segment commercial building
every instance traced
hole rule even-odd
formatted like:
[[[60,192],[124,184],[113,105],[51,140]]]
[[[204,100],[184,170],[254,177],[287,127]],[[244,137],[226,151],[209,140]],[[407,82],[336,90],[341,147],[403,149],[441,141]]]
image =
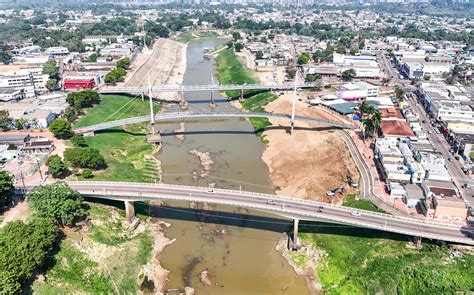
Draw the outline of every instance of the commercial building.
[[[68,48],[59,46],[57,47],[51,47],[46,50],[48,54],[48,56],[52,57],[59,56],[64,56],[69,54],[69,52]]]
[[[84,89],[91,89],[95,87],[95,79],[93,78],[88,78],[86,77],[82,78],[76,77],[78,78],[65,78],[63,82],[64,90],[66,91],[70,91]]]
[[[373,98],[378,96],[379,86],[375,85],[365,82],[354,82],[352,83],[348,83],[341,85],[339,90],[336,94],[339,98],[348,101],[358,101],[363,100],[367,98]]]
[[[32,69],[22,69],[10,72],[0,73],[0,88],[12,88],[23,91],[25,97],[31,97],[35,96],[35,91],[40,93],[47,91],[46,84],[49,78],[47,74],[43,74],[41,68],[36,68]]]

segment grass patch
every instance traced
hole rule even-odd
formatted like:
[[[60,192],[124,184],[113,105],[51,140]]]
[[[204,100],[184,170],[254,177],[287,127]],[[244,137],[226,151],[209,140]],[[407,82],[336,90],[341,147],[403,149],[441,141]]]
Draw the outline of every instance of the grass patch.
[[[147,264],[151,256],[153,241],[150,232],[146,231],[134,236],[121,226],[120,219],[112,217],[111,210],[117,210],[108,206],[91,203],[90,216],[93,226],[83,237],[83,239],[90,239],[105,246],[90,245],[90,242],[80,243],[80,250],[76,247],[77,238],[69,237],[62,243],[61,249],[55,256],[53,260],[53,267],[45,273],[46,281],[34,283],[33,288],[34,293],[43,294],[137,294],[139,287],[136,280],[142,269],[143,265]],[[98,255],[99,259],[92,261],[88,255]],[[73,245],[70,240],[74,240]]]
[[[345,198],[344,205],[343,203],[344,206],[356,208],[371,211],[383,213],[385,213],[386,212],[382,210],[377,207],[371,202],[369,200],[363,199],[356,200],[354,195],[347,195]]]
[[[250,72],[246,70],[235,54],[232,49],[225,49],[220,51],[217,57],[217,75],[219,84],[253,84],[258,82],[252,77]],[[245,100],[241,103],[243,109],[253,112],[265,112],[264,106],[278,98],[277,96],[269,91],[249,91],[244,93]],[[263,134],[264,129],[271,125],[269,120],[265,118],[250,118],[256,134],[261,138],[264,144],[268,144],[268,140],[266,140]],[[237,99],[240,95],[240,91],[236,90],[224,92],[229,99]]]
[[[74,293],[80,290],[84,292],[96,294],[106,294],[114,290],[111,282],[107,275],[97,269],[98,264],[87,258],[86,254],[74,249],[67,241],[61,245],[61,250],[54,256],[54,267],[46,273],[47,279],[47,283],[36,283],[33,288],[37,294],[61,294]]]
[[[101,132],[97,132],[95,136],[85,138],[87,144],[91,147],[99,150],[104,157],[108,166],[105,170],[101,171],[95,172],[94,180],[124,181],[149,182],[154,182],[158,177],[156,169],[149,161],[145,160],[145,156],[151,154],[153,149],[152,145],[146,142],[147,127],[147,123],[142,123],[112,128]],[[132,98],[126,96],[110,95],[103,95],[100,104],[88,110],[84,116],[75,124],[75,128],[83,127],[107,121],[120,119],[137,116],[145,115],[149,113],[149,102],[140,100],[136,98],[130,101]],[[155,112],[159,112],[160,106],[155,104]],[[115,112],[127,103],[129,104],[119,112]]]
[[[459,257],[453,257],[448,248],[428,243],[424,243],[421,251],[407,248],[407,237],[372,230],[319,223],[303,223],[300,229],[302,240],[329,254],[322,258],[317,270],[319,278],[324,288],[324,294],[453,294],[457,291],[466,291],[474,289],[474,269],[472,265],[474,261],[474,256],[466,255]],[[303,263],[304,259],[296,256],[294,261]]]
[[[179,42],[184,43],[188,43],[192,41],[197,40],[201,38],[217,38],[218,36],[217,32],[211,31],[192,31],[190,32],[180,32],[171,37],[173,38],[172,39]]]

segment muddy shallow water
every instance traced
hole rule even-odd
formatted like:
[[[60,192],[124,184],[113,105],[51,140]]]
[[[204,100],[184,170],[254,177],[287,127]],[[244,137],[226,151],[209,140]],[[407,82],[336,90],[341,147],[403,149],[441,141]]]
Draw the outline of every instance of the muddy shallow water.
[[[302,276],[297,276],[289,265],[274,249],[278,238],[290,225],[289,221],[264,213],[225,206],[202,207],[191,209],[189,204],[181,203],[167,203],[173,207],[164,206],[159,211],[160,218],[173,225],[165,233],[171,239],[176,239],[175,243],[165,248],[160,257],[161,265],[171,271],[167,289],[183,289],[187,286],[195,288],[197,294],[309,294]],[[163,137],[164,147],[159,157],[162,162],[163,182],[190,185],[207,186],[211,184],[217,187],[271,193],[275,191],[269,180],[269,169],[261,159],[264,146],[260,139],[254,134],[252,125],[246,120],[233,118],[227,119],[184,121],[184,133],[179,121],[159,125]],[[213,48],[225,40],[210,39],[190,43],[187,49],[187,67],[183,84],[211,84],[214,69],[214,61],[202,59],[204,48]],[[209,110],[210,93],[206,92],[184,93],[190,110]],[[238,111],[215,92],[214,97],[218,103],[215,110]],[[176,135],[176,129],[184,138]],[[204,163],[210,159],[212,163]]]

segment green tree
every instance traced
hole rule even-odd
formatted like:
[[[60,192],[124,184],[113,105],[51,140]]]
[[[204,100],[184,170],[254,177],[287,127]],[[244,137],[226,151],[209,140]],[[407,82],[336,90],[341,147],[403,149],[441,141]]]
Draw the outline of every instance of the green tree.
[[[405,93],[403,89],[398,86],[395,89],[395,94],[397,98],[399,101],[403,101],[404,99],[404,97]]]
[[[0,294],[20,294],[22,290],[22,285],[32,277],[32,275],[43,267],[48,257],[50,256],[58,236],[58,229],[51,219],[34,219],[27,223],[20,221],[13,221],[8,223],[5,227],[0,230]]]
[[[59,155],[53,155],[48,158],[46,164],[48,167],[48,173],[54,177],[55,178],[59,178],[63,176],[67,173],[68,169],[66,165]]]
[[[225,44],[228,46],[226,47],[230,49],[233,48],[234,45],[232,41],[229,41]]]
[[[307,53],[303,53],[298,57],[297,62],[297,63],[301,65],[303,64],[307,64],[309,60],[309,55]]]
[[[77,92],[72,92],[67,95],[66,100],[70,106],[78,110],[83,108],[90,107],[100,102],[100,97],[98,93],[94,90],[93,90],[88,89]],[[121,70],[125,71],[124,69]]]
[[[91,148],[85,148],[75,147],[73,148],[69,148],[64,151],[64,159],[68,162],[74,167],[81,168],[87,168],[96,170],[106,168],[106,164],[105,160],[98,150]]]
[[[87,57],[86,62],[97,62],[98,54],[94,52],[95,53],[93,53]]]
[[[244,47],[244,46],[243,44],[239,42],[240,43],[237,43],[234,45],[235,49],[236,52],[240,52]]]
[[[46,88],[50,91],[54,90],[56,86],[58,81],[55,79],[49,79],[46,84]]]
[[[30,191],[26,196],[28,203],[35,211],[34,215],[42,218],[46,218],[54,220],[61,227],[73,225],[75,221],[86,216],[86,211],[83,202],[83,197],[76,191],[72,189],[65,183],[61,182],[58,182],[53,184],[37,187]]]
[[[48,74],[50,79],[57,79],[58,77],[57,63],[56,62],[54,59],[49,59],[43,66],[43,71],[42,69],[43,74]]]
[[[131,62],[129,58],[123,58],[119,60],[118,59],[116,66],[119,68],[128,69],[131,63]]]
[[[235,31],[233,32],[232,33],[232,37],[234,41],[235,42],[241,39],[242,38],[239,32]]]
[[[83,136],[79,135],[75,135],[70,138],[70,142],[75,146],[78,147],[87,147],[87,144]]]
[[[362,120],[364,127],[364,135],[367,136],[372,136],[379,127],[381,123],[382,119],[381,113],[373,106],[364,101],[359,107],[359,112],[363,120]]]
[[[13,193],[14,187],[13,181],[11,177],[6,171],[2,170],[0,170],[0,205],[3,206],[7,204],[10,200],[11,197]]]
[[[356,77],[356,73],[354,69],[349,69],[342,72],[342,79],[345,81],[350,81]]]
[[[305,78],[305,82],[316,82],[314,81],[318,80],[322,79],[322,76],[318,74],[307,74]]]
[[[27,119],[23,118],[19,118],[21,119],[16,120],[14,126],[15,124],[15,129],[20,130],[27,128],[28,128],[29,123]]]
[[[71,125],[66,119],[62,118],[56,118],[49,126],[49,130],[53,133],[55,137],[60,138],[64,138],[71,135],[72,131],[72,129]]]
[[[91,170],[87,168],[83,170],[82,173],[82,177],[86,179],[89,179],[94,177],[94,176]]]
[[[6,110],[0,110],[0,130],[5,131],[9,130],[10,122],[9,112]]]
[[[257,51],[256,54],[256,59],[263,59],[263,52],[261,51]]]

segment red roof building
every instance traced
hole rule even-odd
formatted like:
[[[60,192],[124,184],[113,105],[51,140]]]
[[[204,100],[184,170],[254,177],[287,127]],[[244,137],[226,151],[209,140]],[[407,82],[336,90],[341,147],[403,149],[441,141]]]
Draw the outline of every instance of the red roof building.
[[[64,90],[74,90],[87,89],[91,89],[95,87],[95,80],[94,78],[76,79],[69,79],[65,78],[63,83],[64,87]]]
[[[382,132],[385,137],[404,137],[406,138],[415,137],[414,133],[407,122],[403,120],[382,120],[380,127]]]

